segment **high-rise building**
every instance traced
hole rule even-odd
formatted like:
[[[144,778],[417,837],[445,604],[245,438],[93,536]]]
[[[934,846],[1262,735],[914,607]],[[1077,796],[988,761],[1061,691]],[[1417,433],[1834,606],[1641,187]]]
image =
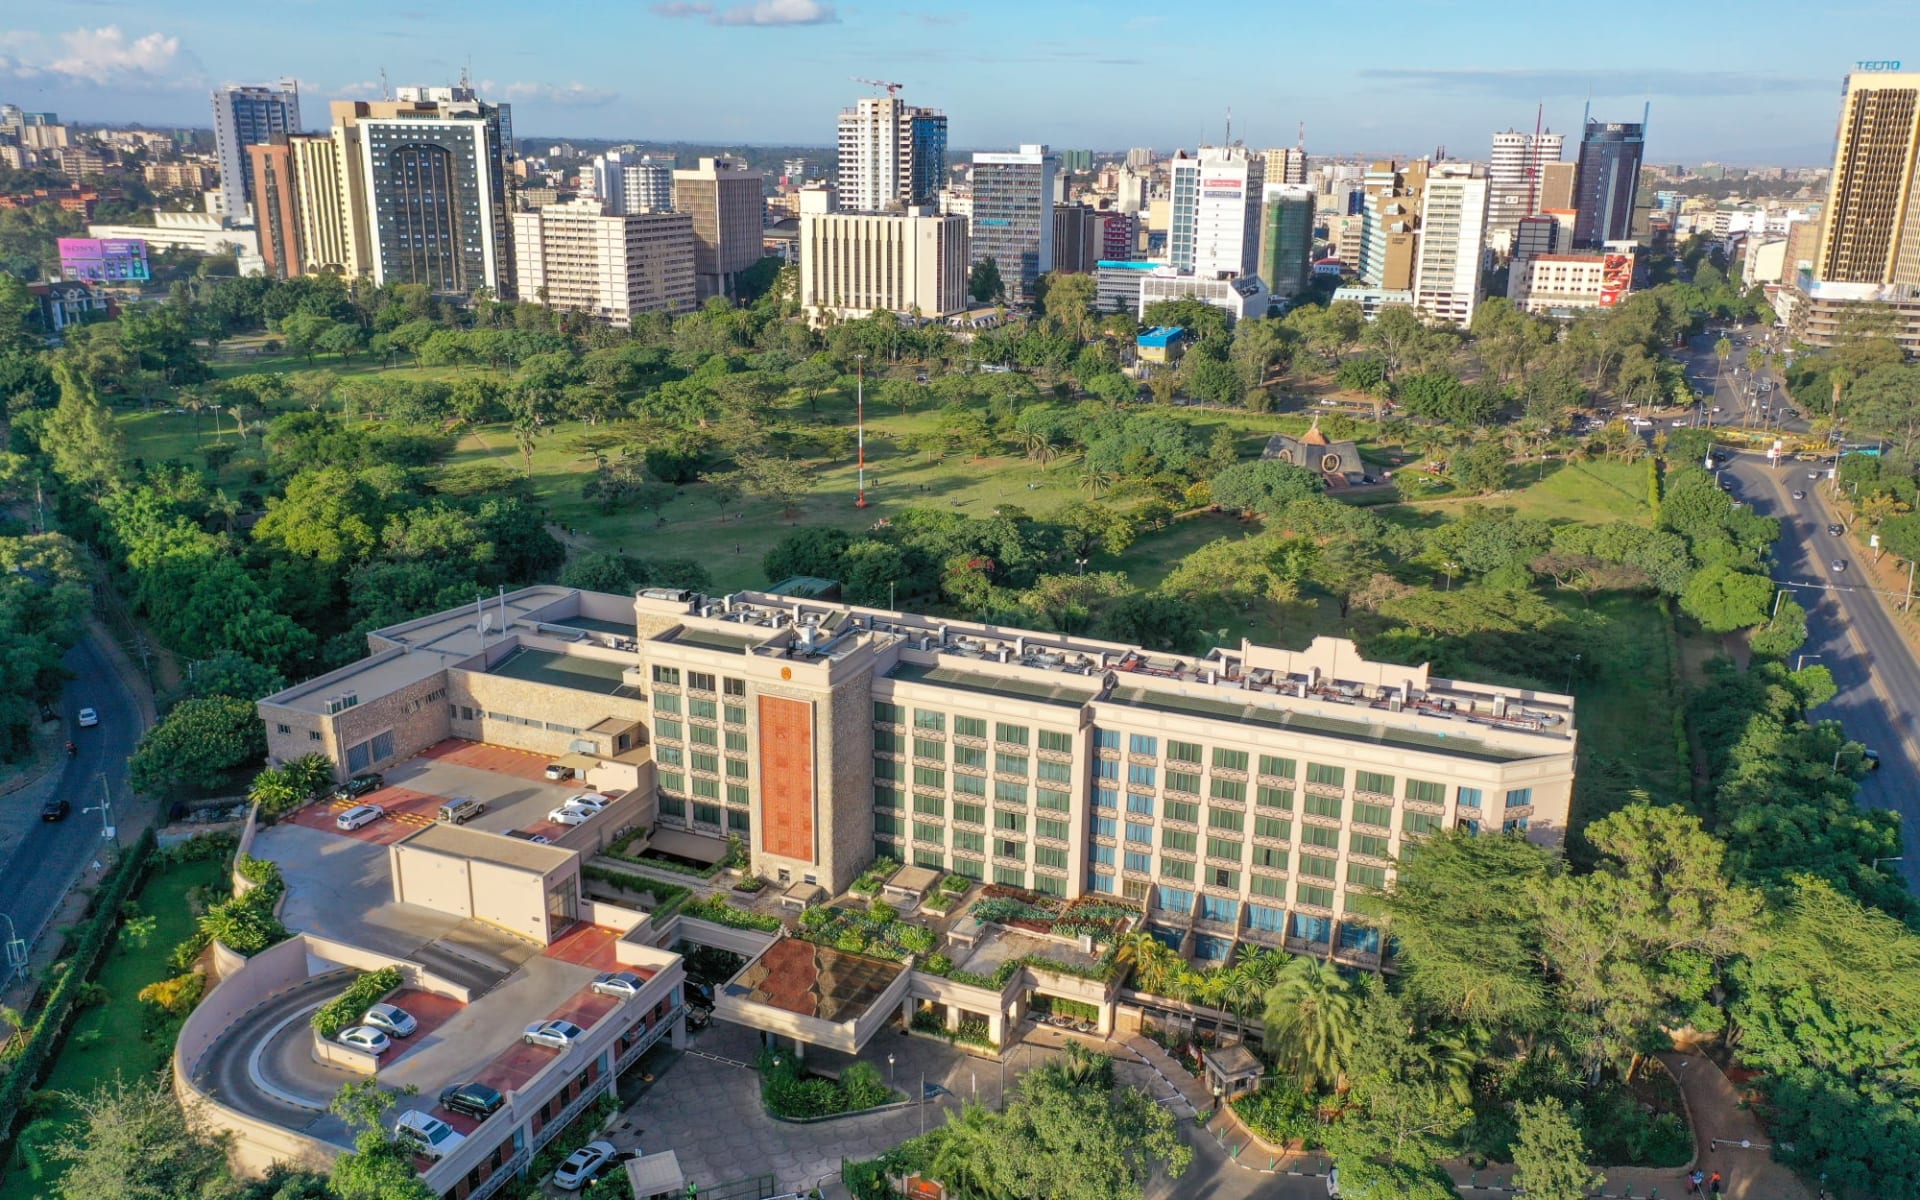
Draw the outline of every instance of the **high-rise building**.
[[[1146,168],[1138,168],[1128,165],[1119,170],[1116,181],[1116,207],[1123,213],[1137,213],[1147,208],[1151,197],[1151,171]]]
[[[1584,123],[1576,176],[1574,248],[1599,248],[1609,241],[1626,240],[1632,236],[1634,208],[1638,192],[1646,126],[1645,115],[1641,123],[1599,122],[1588,116]]]
[[[1258,264],[1258,272],[1274,299],[1290,299],[1304,291],[1311,281],[1315,196],[1310,187],[1267,182],[1263,189],[1263,209]]]
[[[300,241],[294,162],[286,135],[277,135],[273,142],[251,144],[246,147],[250,177],[248,191],[252,199],[261,255],[265,263],[267,274],[284,278],[302,274],[306,255]]]
[[[215,145],[226,212],[237,220],[245,218],[252,198],[246,146],[269,143],[277,135],[283,137],[302,132],[296,83],[290,79],[280,81],[280,86],[228,85],[212,93]]]
[[[1482,295],[1482,274],[1486,258],[1486,218],[1489,182],[1483,168],[1475,164],[1439,163],[1428,176],[1424,185],[1413,288],[1415,307],[1429,320],[1444,321],[1463,327],[1469,325]]]
[[[858,318],[879,310],[933,320],[966,309],[969,268],[967,219],[957,215],[939,215],[929,206],[914,206],[899,214],[817,211],[806,205],[799,218],[800,303],[812,321],[831,316]]]
[[[327,273],[357,275],[351,235],[352,219],[346,208],[338,143],[331,134],[293,136],[287,139],[295,194],[294,211],[302,257],[302,273]]]
[[[1100,259],[1105,260],[1123,260],[1133,258],[1138,249],[1139,221],[1134,213],[1103,213],[1101,220]]]
[[[841,206],[850,211],[883,211],[892,206],[925,203],[946,183],[947,119],[939,110],[907,104],[892,96],[864,98],[840,114],[837,141],[837,183]]]
[[[1814,270],[1815,278],[1829,284],[1920,285],[1920,197],[1915,190],[1920,181],[1920,72],[1856,72],[1847,76],[1823,228]]]
[[[1265,168],[1264,181],[1268,184],[1303,185],[1307,183],[1309,166],[1306,153],[1302,147],[1267,148],[1263,153]]]
[[[613,215],[670,211],[673,207],[673,173],[677,164],[673,156],[640,155],[630,151],[611,151],[593,159],[588,171],[593,193]]]
[[[1575,211],[1574,191],[1577,180],[1578,163],[1565,161],[1543,163],[1541,173],[1541,194],[1536,211],[1564,210]]]
[[[1178,153],[1170,163],[1171,210],[1168,246],[1170,263],[1176,270],[1189,271],[1204,279],[1255,275],[1259,255],[1261,202],[1266,160],[1239,146],[1217,147],[1201,146],[1192,158]]]
[[[1565,140],[1564,134],[1550,132],[1525,133],[1509,129],[1493,135],[1489,182],[1488,219],[1490,240],[1502,251],[1511,240],[1517,222],[1548,207],[1543,194],[1545,165],[1560,162]]]
[[[600,200],[582,199],[515,213],[512,218],[517,280],[525,299],[563,310],[589,313],[617,328],[630,328],[634,314],[653,311],[687,312],[696,305],[694,222],[689,215],[672,213],[606,213]]]
[[[1092,272],[1101,255],[1101,226],[1099,212],[1086,204],[1056,204],[1054,211],[1054,261],[1053,270],[1078,273]]]
[[[1412,290],[1422,193],[1428,177],[1429,163],[1418,159],[1401,167],[1388,160],[1371,164],[1363,178],[1363,205],[1358,264],[1359,279],[1367,286],[1392,292]]]
[[[693,217],[696,281],[700,300],[733,295],[735,275],[753,266],[762,255],[765,220],[765,189],[763,172],[750,169],[743,160],[721,157],[700,159],[696,168],[675,170],[673,174],[675,207]]]
[[[1151,148],[1137,147],[1129,150],[1126,156],[1125,165],[1140,171],[1150,171],[1154,161],[1154,153]]]
[[[1052,270],[1054,229],[1052,187],[1058,161],[1044,144],[1023,144],[1018,151],[973,154],[970,250],[972,263],[993,259],[1010,303],[1023,304],[1030,302],[1037,277]]]
[[[368,259],[375,284],[398,282],[422,284],[439,294],[467,295],[483,287],[502,299],[517,298],[510,239],[513,198],[510,107],[480,102],[470,88],[397,88],[398,102],[406,111],[354,118],[366,206]]]
[[[1093,152],[1089,150],[1063,150],[1058,152],[1063,172],[1083,172],[1090,171],[1093,166]]]

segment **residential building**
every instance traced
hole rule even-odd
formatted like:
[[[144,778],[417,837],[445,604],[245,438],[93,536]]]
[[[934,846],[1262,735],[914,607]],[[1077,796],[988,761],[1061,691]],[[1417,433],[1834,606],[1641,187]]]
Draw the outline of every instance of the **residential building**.
[[[593,194],[606,204],[608,212],[614,215],[648,212],[664,212],[673,210],[673,175],[677,160],[672,156],[639,155],[629,151],[613,151],[594,158],[589,169]]]
[[[1272,298],[1258,274],[1227,276],[1206,276],[1157,263],[1153,269],[1140,275],[1136,318],[1145,321],[1147,309],[1157,301],[1195,299],[1226,311],[1234,320],[1265,317]]]
[[[1303,184],[1277,184],[1269,181],[1263,187],[1263,206],[1257,272],[1275,300],[1289,300],[1306,290],[1312,279],[1313,235],[1315,215],[1315,197],[1312,189]]]
[[[1365,286],[1390,292],[1412,291],[1422,198],[1430,166],[1426,160],[1417,160],[1402,167],[1389,160],[1372,163],[1363,178],[1364,202],[1358,259],[1341,256],[1351,263],[1357,260],[1360,279]]]
[[[208,165],[195,162],[175,162],[171,163],[148,163],[142,169],[143,180],[149,188],[159,191],[204,191],[213,183],[213,171]]]
[[[1057,204],[1054,208],[1054,255],[1053,270],[1080,273],[1091,272],[1102,255],[1102,234],[1101,215],[1091,206],[1083,204]]]
[[[1605,242],[1625,240],[1633,237],[1633,216],[1637,197],[1647,121],[1603,123],[1591,118],[1590,111],[1584,122],[1576,178],[1574,245],[1576,249],[1599,249]]]
[[[237,219],[245,219],[252,197],[246,147],[302,132],[297,84],[288,78],[277,86],[229,85],[214,91],[211,96],[216,155],[226,213]]]
[[[52,188],[43,188],[0,194],[0,209],[17,208],[28,208],[47,203],[53,204],[65,211],[78,214],[90,221],[98,204],[103,200],[117,200],[123,198],[118,190],[101,191],[94,188]]]
[[[1486,215],[1489,185],[1484,169],[1476,164],[1439,163],[1427,178],[1423,193],[1413,287],[1415,307],[1428,319],[1468,327],[1482,295],[1482,272],[1486,265]]]
[[[1171,206],[1169,216],[1168,258],[1173,267],[1207,277],[1230,277],[1256,274],[1258,266],[1265,159],[1239,146],[1219,147],[1201,146],[1193,158],[1178,152],[1169,164]]]
[[[1151,148],[1137,147],[1129,150],[1126,156],[1125,163],[1126,167],[1144,171],[1150,170],[1154,163],[1154,152]]]
[[[880,310],[918,319],[937,319],[967,310],[969,273],[968,222],[963,216],[937,214],[931,206],[915,205],[900,213],[837,212],[812,206],[804,207],[799,220],[799,304],[816,324],[829,317],[859,318]]]
[[[113,300],[99,285],[82,280],[55,280],[47,282],[29,283],[24,286],[36,305],[40,326],[48,334],[58,338],[70,327],[113,318],[118,310]]]
[[[69,127],[60,122],[56,113],[25,111],[13,105],[0,105],[0,134],[25,150],[31,152],[51,151],[69,145]]]
[[[1920,204],[1915,201],[1915,189],[1920,186],[1920,72],[1855,71],[1846,80],[1822,234],[1814,268],[1814,277],[1825,284],[1899,285],[1911,296],[1920,285]]]
[[[1087,172],[1093,169],[1093,151],[1084,150],[1064,150],[1059,152],[1063,172]]]
[[[1585,254],[1549,254],[1514,259],[1510,267],[1508,298],[1525,311],[1539,315],[1568,316],[1581,310],[1616,306],[1632,289],[1633,256],[1626,253]]]
[[[608,213],[600,200],[587,198],[514,213],[512,223],[516,276],[525,298],[559,310],[588,313],[616,328],[629,328],[635,314],[654,311],[689,312],[696,306],[694,223],[690,215],[671,213]]]
[[[1137,169],[1129,165],[1118,171],[1116,183],[1116,207],[1120,212],[1130,214],[1138,213],[1147,208],[1152,194],[1152,177],[1150,169]]]
[[[946,182],[947,148],[947,118],[939,110],[907,104],[891,94],[885,97],[867,97],[838,115],[836,183],[844,210],[877,213],[893,207],[929,202]]]
[[[1333,244],[1335,255],[1347,270],[1357,274],[1360,268],[1366,224],[1365,214],[1331,216],[1328,222],[1330,240]]]
[[[972,158],[972,211],[970,219],[970,255],[975,264],[991,258],[997,266],[1009,303],[1021,305],[1031,302],[1036,279],[1053,269],[1054,235],[1052,187],[1058,161],[1044,144],[1023,144],[1017,152],[975,153]]]
[[[267,274],[283,278],[301,275],[305,260],[305,251],[300,241],[292,154],[285,135],[277,135],[273,142],[249,144],[246,149],[251,179],[247,190],[252,202],[260,250]]]
[[[510,233],[514,186],[508,163],[513,147],[510,106],[481,102],[469,87],[397,88],[398,103],[407,107],[390,115],[354,115],[353,132],[359,144],[369,263],[375,284],[398,282],[424,285],[436,293],[463,296],[484,288],[502,299],[517,298]]]
[[[749,168],[743,160],[724,157],[699,159],[698,167],[673,171],[675,207],[692,216],[696,250],[695,265],[698,296],[701,301],[717,296],[733,296],[735,276],[758,262],[762,255],[765,210],[763,173]]]
[[[357,276],[359,272],[352,235],[354,219],[347,209],[343,181],[343,167],[339,142],[332,133],[290,136],[286,142],[291,160],[294,191],[294,211],[302,257],[302,273],[327,273]]]
[[[91,145],[70,144],[57,147],[48,152],[60,174],[76,182],[104,175],[109,169],[117,165],[117,156],[111,151],[106,151]]]
[[[1100,215],[1099,260],[1129,259],[1139,249],[1139,222],[1136,214],[1123,212],[1107,212]]]
[[[1494,134],[1488,177],[1488,218],[1489,240],[1496,252],[1505,253],[1509,248],[1518,222],[1548,207],[1543,187],[1546,165],[1560,163],[1566,135],[1544,130],[1538,133],[1525,133],[1509,129]]]
[[[1304,147],[1269,148],[1263,152],[1264,168],[1264,180],[1265,184],[1306,185],[1309,181],[1309,165]]]

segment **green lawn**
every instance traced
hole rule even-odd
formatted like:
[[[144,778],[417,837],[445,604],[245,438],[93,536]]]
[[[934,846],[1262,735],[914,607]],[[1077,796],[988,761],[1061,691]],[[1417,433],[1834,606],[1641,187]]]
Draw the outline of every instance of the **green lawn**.
[[[1591,611],[1606,622],[1606,655],[1587,667],[1574,689],[1577,703],[1578,763],[1570,824],[1574,831],[1628,803],[1635,791],[1643,791],[1656,803],[1689,803],[1688,778],[1674,722],[1682,698],[1676,694],[1670,620],[1654,597],[1636,593],[1609,593],[1596,596]]]
[[[106,1003],[81,1012],[40,1094],[58,1096],[51,1110],[19,1139],[30,1166],[13,1168],[0,1178],[0,1200],[36,1200],[49,1194],[53,1164],[32,1152],[31,1147],[44,1146],[75,1120],[75,1112],[63,1097],[88,1093],[117,1074],[131,1078],[164,1070],[171,1051],[170,1037],[160,1044],[146,1036],[156,1010],[136,999],[141,988],[173,974],[166,960],[172,948],[192,932],[195,920],[189,909],[188,894],[197,887],[218,887],[225,878],[228,863],[223,859],[182,864],[149,877],[136,900],[141,913],[157,918],[157,927],[141,947],[123,937],[109,952],[95,981],[106,991]]]
[[[1402,524],[1430,524],[1435,516],[1451,517],[1465,504],[1512,510],[1518,515],[1556,523],[1600,524],[1618,519],[1645,523],[1652,517],[1647,502],[1646,465],[1599,460],[1526,465],[1513,468],[1509,480],[1511,491],[1481,496],[1452,496],[1428,501],[1408,501],[1375,509],[1382,516]]]

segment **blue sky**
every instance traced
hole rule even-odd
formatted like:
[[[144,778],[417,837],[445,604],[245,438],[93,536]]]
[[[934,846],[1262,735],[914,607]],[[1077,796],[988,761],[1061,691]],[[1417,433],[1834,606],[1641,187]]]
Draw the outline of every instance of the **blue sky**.
[[[1909,0],[1837,0],[1833,5],[1764,0],[1710,7],[1407,0],[1392,5],[1226,0],[1151,4],[1000,0],[899,6],[829,0],[474,0],[455,5],[414,0],[287,0],[241,7],[195,0],[57,0],[13,7],[0,34],[0,99],[81,119],[207,125],[209,86],[293,76],[301,81],[308,124],[322,123],[327,98],[373,97],[382,67],[394,84],[450,82],[467,63],[488,98],[511,100],[519,133],[657,140],[827,144],[838,108],[871,91],[850,76],[902,80],[905,98],[946,109],[955,148],[1047,141],[1058,147],[1179,146],[1219,138],[1230,106],[1236,135],[1258,145],[1292,144],[1304,119],[1310,152],[1424,153],[1444,144],[1455,157],[1484,157],[1493,129],[1530,126],[1542,101],[1550,128],[1574,129],[1588,95],[1602,119],[1636,119],[1644,100],[1653,102],[1652,160],[1824,163],[1830,154],[1841,78],[1855,59],[1920,59],[1920,6]]]

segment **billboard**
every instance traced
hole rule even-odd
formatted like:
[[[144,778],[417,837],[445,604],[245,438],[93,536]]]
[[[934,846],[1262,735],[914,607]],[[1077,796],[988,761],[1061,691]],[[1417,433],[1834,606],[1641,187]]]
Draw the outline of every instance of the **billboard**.
[[[150,277],[147,255],[147,243],[140,239],[58,238],[58,251],[63,277],[94,283],[135,283],[148,281]]]
[[[1603,256],[1599,303],[1603,307],[1615,306],[1631,289],[1633,269],[1633,259],[1631,255],[1621,254],[1608,254]]]

